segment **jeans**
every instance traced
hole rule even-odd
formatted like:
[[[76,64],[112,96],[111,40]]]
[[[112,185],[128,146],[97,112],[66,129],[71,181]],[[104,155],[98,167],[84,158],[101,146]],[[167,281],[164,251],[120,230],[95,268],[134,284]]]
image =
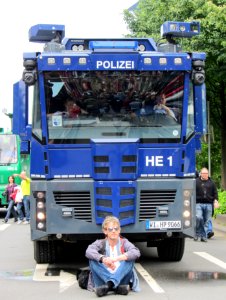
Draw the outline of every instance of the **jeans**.
[[[23,197],[23,201],[25,212],[26,221],[30,221],[30,196],[26,195]]]
[[[8,203],[7,213],[5,219],[7,222],[10,217],[10,216],[12,212],[14,219],[15,217],[15,221],[18,217],[18,216],[14,208],[14,201],[12,200],[11,199]]]
[[[212,204],[197,203],[196,206],[196,236],[198,237],[202,237],[207,238],[208,227],[212,217]]]
[[[21,221],[24,219],[24,215],[22,210],[23,204],[23,202],[19,202],[18,204],[17,202],[17,210],[19,218]]]
[[[208,225],[208,227],[207,234],[211,232],[213,232],[213,227],[212,220],[209,220]]]
[[[105,284],[109,281],[113,282],[115,288],[120,285],[124,285],[129,284],[130,280],[131,279],[133,274],[134,262],[132,261],[121,261],[119,266],[115,273],[112,273],[108,271],[106,266],[102,263],[92,260],[90,260],[89,265],[90,263],[90,268],[92,272],[93,279],[95,287],[97,287]]]

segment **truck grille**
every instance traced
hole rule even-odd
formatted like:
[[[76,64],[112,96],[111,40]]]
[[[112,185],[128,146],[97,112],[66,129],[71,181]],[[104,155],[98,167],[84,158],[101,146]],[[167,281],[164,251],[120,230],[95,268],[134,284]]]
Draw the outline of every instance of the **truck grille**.
[[[140,222],[149,219],[155,218],[156,216],[157,207],[164,205],[171,204],[169,203],[174,203],[176,195],[176,190],[141,190],[140,195],[140,201],[139,220]]]
[[[117,216],[120,220],[122,225],[131,224],[135,223],[135,208],[136,188],[128,183],[122,182],[107,182],[109,186],[105,186],[101,187],[98,182],[95,191],[95,200],[96,216],[96,220],[97,224],[101,224],[104,218],[108,215],[112,215]]]
[[[72,191],[68,192],[60,191],[55,191],[53,192],[55,201],[56,204],[61,206],[73,208],[74,216],[75,219],[78,219],[83,220],[88,222],[92,222],[91,203],[90,191]]]
[[[111,161],[111,156],[101,155],[96,155],[93,157],[94,167],[94,173],[97,174],[111,174],[112,172],[116,172],[114,167],[114,161]],[[120,156],[119,154],[120,159],[119,160],[119,164],[117,170],[117,175],[120,174],[126,174],[129,176],[136,174],[137,170],[137,156],[135,155],[124,155]],[[100,164],[104,164],[104,166],[102,165]]]

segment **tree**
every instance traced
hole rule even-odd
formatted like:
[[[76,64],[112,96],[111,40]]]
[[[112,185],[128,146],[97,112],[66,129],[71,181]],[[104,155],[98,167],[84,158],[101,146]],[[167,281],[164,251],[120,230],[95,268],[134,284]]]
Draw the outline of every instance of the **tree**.
[[[182,40],[183,46],[188,51],[201,51],[206,52],[207,56],[206,63],[206,74],[207,98],[210,103],[210,121],[214,128],[215,136],[220,140],[216,140],[218,145],[221,145],[221,149],[217,148],[213,148],[212,157],[219,156],[218,151],[221,152],[221,187],[226,190],[226,122],[224,121],[226,118],[226,31],[226,5],[225,0],[140,0],[136,9],[132,12],[124,10],[124,19],[127,24],[132,36],[143,37],[152,37],[157,41],[160,37],[160,28],[161,24],[168,20],[183,21],[200,21],[201,25],[201,35],[195,37],[190,40]],[[215,163],[212,168],[213,172],[219,172]]]

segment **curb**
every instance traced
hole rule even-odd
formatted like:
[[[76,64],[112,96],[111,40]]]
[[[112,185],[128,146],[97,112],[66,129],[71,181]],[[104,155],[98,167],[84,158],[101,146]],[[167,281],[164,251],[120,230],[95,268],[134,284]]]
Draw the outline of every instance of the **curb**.
[[[224,214],[220,214],[215,217],[217,218],[213,218],[213,228],[215,228],[217,230],[224,232],[226,232],[226,215]]]

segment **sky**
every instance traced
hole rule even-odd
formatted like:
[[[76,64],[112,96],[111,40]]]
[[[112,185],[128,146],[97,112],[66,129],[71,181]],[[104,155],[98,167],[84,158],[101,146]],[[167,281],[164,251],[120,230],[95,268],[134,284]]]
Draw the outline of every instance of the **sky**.
[[[0,54],[0,127],[11,130],[10,119],[1,111],[5,110],[9,113],[13,113],[13,84],[21,79],[23,70],[23,52],[43,51],[43,44],[31,43],[28,40],[28,32],[31,26],[38,24],[58,24],[65,25],[65,37],[72,38],[120,38],[129,32],[123,18],[123,10],[132,6],[137,0],[40,0],[38,1],[24,0],[17,1],[13,0],[8,0],[1,6],[0,15],[1,41]]]

